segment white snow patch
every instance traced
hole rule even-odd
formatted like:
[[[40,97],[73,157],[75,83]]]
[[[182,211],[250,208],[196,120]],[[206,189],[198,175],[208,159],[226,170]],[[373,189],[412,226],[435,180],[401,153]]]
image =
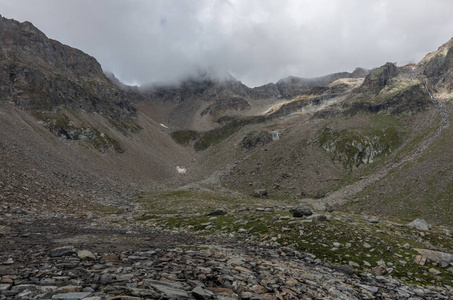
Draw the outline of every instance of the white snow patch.
[[[185,175],[187,171],[188,170],[184,167],[176,166],[176,171],[177,169],[178,174]]]

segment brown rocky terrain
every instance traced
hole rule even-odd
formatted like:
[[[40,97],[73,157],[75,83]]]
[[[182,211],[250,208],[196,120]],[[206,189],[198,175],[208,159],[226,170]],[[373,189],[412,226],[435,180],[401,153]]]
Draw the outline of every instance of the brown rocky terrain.
[[[451,54],[453,50],[451,41],[425,57],[419,64],[398,67],[391,63],[369,71],[361,69],[313,79],[289,78],[253,89],[230,77],[220,80],[205,74],[173,86],[127,87],[105,72],[94,58],[78,50],[49,39],[29,22],[20,23],[0,16],[0,299],[419,299],[452,299],[453,262],[451,172]],[[295,217],[294,210],[304,202],[311,214]],[[406,224],[417,218],[426,219],[432,228],[419,219],[413,227]]]

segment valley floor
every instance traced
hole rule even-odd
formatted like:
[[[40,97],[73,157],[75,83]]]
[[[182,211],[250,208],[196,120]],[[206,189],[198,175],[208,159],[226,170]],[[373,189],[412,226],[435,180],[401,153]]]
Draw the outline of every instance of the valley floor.
[[[0,299],[192,299],[451,299],[453,288],[445,282],[448,270],[433,266],[428,272],[433,283],[424,280],[412,285],[392,277],[391,271],[385,277],[364,271],[356,272],[354,264],[326,264],[321,254],[315,255],[297,250],[297,245],[287,243],[292,239],[290,233],[297,229],[298,239],[308,241],[320,240],[320,244],[333,243],[328,232],[347,223],[356,223],[357,245],[363,232],[359,228],[387,227],[390,223],[383,220],[351,220],[352,215],[333,212],[322,218],[317,215],[302,219],[289,216],[286,207],[265,198],[260,204],[250,199],[235,198],[221,206],[205,194],[182,191],[158,194],[160,200],[147,205],[147,201],[157,195],[139,195],[141,209],[107,214],[49,215],[45,216],[21,214],[4,208],[0,226]],[[184,211],[164,211],[158,215],[153,212],[170,199],[182,203],[195,195],[198,200]],[[378,251],[376,241],[385,241],[382,237],[370,235],[359,243],[368,243]],[[257,228],[259,221],[270,229],[265,235],[251,227]],[[216,206],[226,213],[214,212],[207,216],[206,211]],[[409,247],[394,250],[395,254],[414,251]],[[402,236],[406,235],[404,227],[398,227]],[[300,228],[305,228],[305,236],[300,237]],[[355,257],[348,257],[348,261],[355,262]],[[318,235],[310,240],[309,233]],[[345,247],[338,253],[348,253]],[[206,213],[194,212],[200,208]],[[427,238],[435,234],[426,232]],[[373,255],[373,251],[366,246],[369,253]],[[332,245],[342,248],[338,242]],[[219,202],[224,195],[218,195]],[[394,264],[394,270],[401,266]],[[392,265],[388,262],[384,269]]]

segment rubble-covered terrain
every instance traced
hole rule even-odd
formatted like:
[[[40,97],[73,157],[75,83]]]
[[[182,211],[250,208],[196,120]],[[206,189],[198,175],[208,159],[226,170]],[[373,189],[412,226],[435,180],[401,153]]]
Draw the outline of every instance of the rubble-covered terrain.
[[[105,216],[61,216],[33,217],[2,209],[4,215],[0,229],[1,238],[0,267],[0,299],[218,299],[451,299],[453,288],[447,284],[439,284],[437,279],[448,271],[440,265],[434,266],[428,258],[431,267],[427,271],[434,281],[405,282],[393,277],[389,270],[390,261],[378,266],[378,271],[387,270],[388,274],[378,274],[376,270],[369,271],[357,270],[356,264],[326,264],[321,256],[301,251],[279,239],[272,243],[267,241],[253,238],[253,231],[242,223],[238,226],[246,230],[238,230],[237,236],[219,232],[207,235],[203,235],[158,229],[136,216],[129,214],[116,214]],[[413,264],[414,255],[410,255],[394,258],[408,264]],[[401,249],[394,249],[394,254],[408,252],[410,247],[403,245]],[[375,242],[370,235],[362,242],[375,246]],[[295,230],[292,225],[282,224],[289,227],[282,232]],[[334,220],[325,220],[318,224],[328,224]],[[394,263],[395,272],[402,264]],[[298,239],[309,239],[308,233]],[[342,247],[338,243],[333,240],[333,246]],[[373,219],[368,219],[369,224],[376,224]],[[358,260],[354,257],[349,257],[350,262]],[[216,222],[211,215],[211,224]],[[290,217],[282,220],[296,220]]]

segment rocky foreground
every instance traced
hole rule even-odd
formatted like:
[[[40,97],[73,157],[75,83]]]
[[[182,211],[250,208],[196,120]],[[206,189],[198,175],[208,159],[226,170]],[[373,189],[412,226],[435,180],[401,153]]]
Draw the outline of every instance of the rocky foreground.
[[[42,218],[23,215],[28,212],[3,210],[0,222],[0,299],[124,299],[342,299],[453,299],[453,287],[411,285],[388,277],[362,273],[358,274],[348,266],[330,266],[311,256],[286,248],[265,246],[259,243],[243,242],[218,235],[203,237],[153,229],[143,226],[127,215],[116,215],[100,218],[94,216],[66,217],[55,215]]]

